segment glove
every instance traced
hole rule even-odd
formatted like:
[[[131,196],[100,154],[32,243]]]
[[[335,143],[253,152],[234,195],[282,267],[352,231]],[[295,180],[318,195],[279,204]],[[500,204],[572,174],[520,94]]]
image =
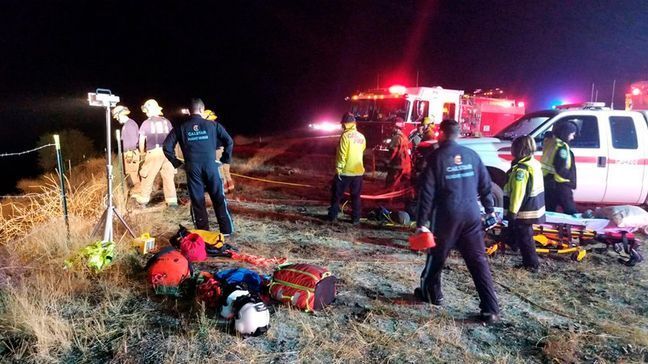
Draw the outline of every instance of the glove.
[[[518,214],[509,212],[506,214],[506,218],[509,223],[510,223],[516,220]]]

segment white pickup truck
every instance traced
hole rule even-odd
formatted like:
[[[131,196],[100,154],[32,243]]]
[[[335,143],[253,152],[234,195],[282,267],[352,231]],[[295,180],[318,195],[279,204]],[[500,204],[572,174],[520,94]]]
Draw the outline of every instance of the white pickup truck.
[[[510,147],[513,139],[521,135],[532,135],[538,145],[537,160],[541,158],[543,137],[559,120],[572,120],[578,124],[580,132],[570,144],[575,156],[577,171],[577,188],[574,192],[574,198],[576,202],[603,204],[626,204],[637,205],[646,203],[648,192],[648,112],[640,111],[611,110],[600,103],[587,103],[579,105],[566,105],[555,110],[540,111],[528,114],[519,119],[492,138],[462,138],[458,142],[476,151],[480,156],[487,167],[494,183],[493,192],[497,206],[502,206],[502,188],[505,182],[505,173],[510,167],[511,160]]]

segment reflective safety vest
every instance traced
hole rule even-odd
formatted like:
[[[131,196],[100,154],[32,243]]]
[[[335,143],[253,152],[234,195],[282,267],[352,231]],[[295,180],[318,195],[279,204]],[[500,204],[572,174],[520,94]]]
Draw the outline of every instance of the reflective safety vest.
[[[546,140],[544,145],[543,154],[541,160],[541,164],[543,176],[552,174],[555,181],[559,183],[565,183],[570,182],[570,180],[559,175],[556,171],[554,164],[556,154],[562,149],[566,155],[566,169],[571,169],[571,154],[569,145],[558,138],[554,137]]]
[[[542,175],[542,169],[540,163],[530,156],[528,156],[518,161],[507,173],[507,182],[504,188],[504,207],[508,212],[516,214],[516,217],[519,221],[530,224],[545,223],[545,209],[544,186]]]

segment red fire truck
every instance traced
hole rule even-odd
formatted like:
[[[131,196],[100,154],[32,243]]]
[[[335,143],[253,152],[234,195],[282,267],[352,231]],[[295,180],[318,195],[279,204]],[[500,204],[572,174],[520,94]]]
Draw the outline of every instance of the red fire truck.
[[[629,92],[625,94],[625,110],[648,110],[648,81],[639,81],[631,84]]]
[[[357,117],[359,129],[365,134],[369,147],[376,146],[390,136],[395,118],[399,115],[405,122],[404,132],[408,135],[424,117],[430,117],[433,123],[439,123],[445,119],[454,119],[460,122],[463,136],[477,137],[494,135],[520,117],[525,113],[524,103],[511,99],[503,98],[503,90],[497,89],[484,91],[478,90],[470,95],[461,90],[445,89],[441,87],[408,87],[395,85],[386,89],[375,89],[355,94],[347,98],[350,103],[350,111]]]

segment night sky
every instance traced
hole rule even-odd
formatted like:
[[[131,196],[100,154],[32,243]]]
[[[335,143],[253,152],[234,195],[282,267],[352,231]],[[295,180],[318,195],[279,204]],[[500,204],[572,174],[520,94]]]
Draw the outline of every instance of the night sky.
[[[103,112],[86,104],[86,93],[98,87],[111,88],[133,112],[131,116],[140,123],[144,118],[138,107],[147,99],[156,97],[173,123],[180,120],[176,112],[191,97],[199,95],[233,134],[250,134],[298,127],[326,114],[338,117],[345,109],[344,98],[356,90],[395,83],[413,84],[418,70],[420,84],[467,90],[500,87],[527,103],[527,110],[546,108],[561,101],[581,101],[589,99],[592,81],[599,90],[599,98],[609,103],[613,79],[617,79],[616,107],[623,107],[623,93],[633,81],[648,79],[648,1],[378,1],[196,1],[126,2],[86,0],[82,2],[62,1],[4,1],[0,14],[0,153],[32,148],[40,135],[65,128],[77,128],[96,140],[97,147],[103,147]],[[16,176],[36,172],[34,158],[0,158],[0,168]],[[5,192],[16,182],[13,176],[0,181],[0,192]]]

